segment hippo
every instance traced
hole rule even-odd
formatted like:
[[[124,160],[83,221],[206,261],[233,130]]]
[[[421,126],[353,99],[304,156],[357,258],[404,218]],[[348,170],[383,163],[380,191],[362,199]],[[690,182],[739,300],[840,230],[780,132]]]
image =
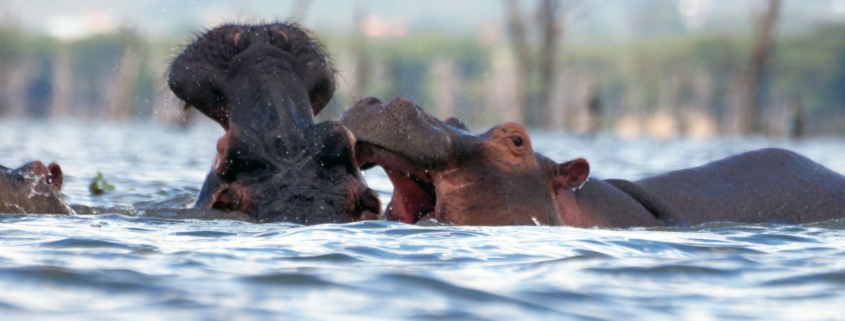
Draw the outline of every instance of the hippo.
[[[39,161],[32,161],[14,170],[0,165],[0,213],[45,214],[73,214],[72,210],[63,200],[60,194],[63,182],[62,170],[58,164],[52,162],[48,167]]]
[[[383,168],[394,186],[394,193],[384,213],[386,219],[409,223],[433,220],[456,225],[559,225],[579,227],[615,228],[694,225],[714,221],[727,221],[747,223],[806,223],[845,217],[845,177],[791,151],[771,148],[744,153],[698,167],[675,171],[635,181],[589,178],[590,164],[583,158],[557,163],[533,151],[530,137],[524,127],[515,123],[505,123],[479,135],[471,134],[459,120],[452,118],[442,121],[429,116],[409,99],[397,98],[385,104],[373,97],[357,101],[340,120],[356,137],[356,160],[363,170],[377,165]]]
[[[195,39],[170,64],[167,84],[177,97],[221,125],[226,132],[217,142],[217,153],[196,201],[194,208],[244,212],[259,222],[288,222],[304,224],[339,223],[375,218],[380,215],[381,207],[377,194],[368,188],[354,159],[354,136],[337,121],[329,121],[316,124],[314,118],[329,102],[335,90],[334,70],[320,43],[304,28],[292,23],[276,22],[268,24],[250,25],[226,24],[210,30]]]

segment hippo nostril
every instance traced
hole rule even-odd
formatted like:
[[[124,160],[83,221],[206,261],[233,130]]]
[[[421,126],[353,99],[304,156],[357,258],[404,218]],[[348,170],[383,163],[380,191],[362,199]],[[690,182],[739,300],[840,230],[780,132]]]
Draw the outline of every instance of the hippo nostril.
[[[243,190],[235,186],[229,186],[229,187],[221,189],[214,197],[211,208],[221,210],[230,210],[247,212],[248,204],[248,200]]]
[[[377,214],[381,212],[381,204],[377,193],[371,189],[367,188],[363,193],[359,194],[358,199],[358,211],[356,211],[355,215],[361,215],[364,211],[368,211]]]

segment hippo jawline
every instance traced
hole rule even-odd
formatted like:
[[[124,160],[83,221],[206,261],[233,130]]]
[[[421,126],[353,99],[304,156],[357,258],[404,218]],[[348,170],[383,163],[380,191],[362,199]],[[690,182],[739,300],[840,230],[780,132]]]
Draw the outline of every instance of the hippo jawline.
[[[392,197],[383,216],[387,219],[411,224],[435,218],[437,201],[436,194],[436,189],[433,178],[434,171],[425,168],[394,152],[370,143],[358,141],[355,148],[356,159],[360,168],[369,168],[376,164],[384,169],[394,188]]]

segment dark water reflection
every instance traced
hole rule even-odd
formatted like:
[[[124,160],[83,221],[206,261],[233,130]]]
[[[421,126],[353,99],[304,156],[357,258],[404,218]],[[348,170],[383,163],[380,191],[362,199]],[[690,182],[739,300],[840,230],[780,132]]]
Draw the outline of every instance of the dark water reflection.
[[[845,298],[845,219],[797,226],[714,223],[686,228],[605,230],[558,227],[480,227],[412,226],[388,222],[372,222],[304,227],[292,224],[256,224],[229,220],[207,221],[144,217],[151,212],[178,219],[193,200],[211,162],[219,129],[205,126],[179,132],[150,124],[104,125],[76,124],[4,123],[0,125],[0,164],[16,165],[35,158],[60,161],[67,176],[65,193],[78,211],[102,214],[73,216],[0,215],[0,319],[352,319],[562,319],[678,319],[691,320],[734,319],[840,319]],[[607,137],[590,140],[560,134],[542,133],[532,140],[537,148],[557,161],[582,156],[590,160],[595,176],[633,179],[677,168],[693,166],[750,149],[774,145],[791,148],[841,173],[845,172],[845,142],[823,140],[795,143],[754,140],[701,142],[687,141],[623,141]],[[88,194],[87,185],[99,170],[117,189],[100,197]],[[384,196],[390,195],[390,184],[381,172],[367,172],[366,180]]]

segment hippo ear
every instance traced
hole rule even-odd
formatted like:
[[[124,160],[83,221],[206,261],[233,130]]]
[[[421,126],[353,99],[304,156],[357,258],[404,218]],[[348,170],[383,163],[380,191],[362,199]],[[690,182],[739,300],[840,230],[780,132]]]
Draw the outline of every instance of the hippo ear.
[[[275,25],[270,28],[271,32],[271,37],[270,41],[274,44],[287,51],[291,51],[290,44],[290,39],[289,32],[286,25]]]
[[[584,158],[580,158],[561,164],[555,166],[553,181],[556,189],[559,188],[566,188],[568,189],[580,187],[586,182],[589,176],[590,167],[588,162]]]
[[[248,31],[243,28],[239,27],[235,27],[231,32],[227,34],[227,41],[230,41],[235,49],[236,53],[245,50],[249,45],[249,38],[245,35]]]
[[[47,167],[49,172],[48,179],[49,184],[53,186],[57,191],[62,189],[63,183],[63,173],[60,166],[54,162]]]

